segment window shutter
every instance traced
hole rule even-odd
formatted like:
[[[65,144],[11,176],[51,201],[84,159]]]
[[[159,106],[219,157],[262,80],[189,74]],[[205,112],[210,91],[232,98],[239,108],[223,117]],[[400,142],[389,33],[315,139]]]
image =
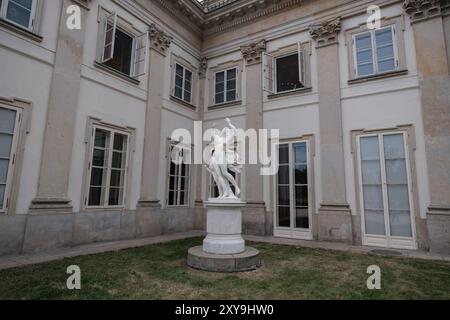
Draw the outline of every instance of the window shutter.
[[[266,53],[263,53],[263,90],[272,94],[274,93],[274,57]]]
[[[102,64],[112,59],[114,55],[115,38],[117,23],[117,13],[113,13],[110,15],[105,17],[100,21],[100,25],[99,36],[101,43],[101,47],[100,45],[101,50],[99,54],[99,60]]]
[[[132,77],[138,77],[146,74],[148,67],[148,48],[149,36],[148,31],[134,38],[134,53],[133,68],[133,72]]]
[[[298,58],[299,76],[299,80],[303,87],[306,87],[306,81],[305,62],[305,54],[301,44],[298,41]]]

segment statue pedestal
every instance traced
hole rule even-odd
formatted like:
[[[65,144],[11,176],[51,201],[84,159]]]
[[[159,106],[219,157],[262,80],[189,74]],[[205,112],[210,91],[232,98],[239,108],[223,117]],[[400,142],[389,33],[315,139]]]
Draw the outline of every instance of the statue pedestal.
[[[242,236],[242,214],[241,210],[245,205],[245,203],[238,200],[214,200],[216,199],[205,202],[205,206],[207,209],[207,236],[203,242],[203,251],[207,253],[216,254],[238,254],[245,251],[245,242]]]
[[[189,249],[187,262],[190,267],[206,271],[223,272],[236,272],[254,270],[258,268],[261,264],[258,250],[245,246],[245,242],[242,236],[242,209],[246,204],[238,199],[211,199],[204,204],[207,209],[207,237],[203,240],[203,245]]]

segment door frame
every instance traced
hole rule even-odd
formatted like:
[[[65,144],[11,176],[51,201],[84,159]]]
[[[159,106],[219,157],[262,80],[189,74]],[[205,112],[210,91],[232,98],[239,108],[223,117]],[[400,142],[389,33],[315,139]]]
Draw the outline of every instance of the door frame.
[[[275,237],[309,240],[313,240],[313,211],[314,207],[313,203],[314,199],[313,194],[314,188],[313,177],[313,162],[312,158],[313,152],[312,148],[313,142],[309,139],[304,137],[301,138],[281,140],[276,144],[277,146],[287,144],[289,145],[289,174],[290,182],[289,186],[290,202],[290,213],[291,227],[281,227],[277,226],[278,222],[278,174],[274,175],[273,184],[274,189],[273,216],[273,232]],[[295,189],[291,183],[293,183],[294,171],[290,169],[293,167],[293,160],[292,145],[298,143],[306,143],[307,174],[308,182],[308,207],[309,227],[308,229],[302,228],[295,228],[295,210],[291,210],[294,207],[295,195],[294,193]],[[277,149],[277,158],[278,156],[278,147]]]
[[[387,131],[358,134],[356,138],[356,153],[358,176],[358,182],[357,191],[359,194],[359,201],[361,217],[361,237],[363,245],[381,247],[401,249],[417,249],[417,241],[415,221],[415,217],[414,194],[412,184],[412,178],[411,165],[408,145],[409,145],[407,131],[393,131]],[[386,175],[384,151],[384,144],[383,137],[387,135],[399,135],[400,133],[403,137],[403,146],[405,154],[405,159],[407,175],[408,190],[410,213],[410,217],[412,232],[412,237],[390,236],[390,229],[389,212],[386,185]],[[383,203],[385,226],[385,235],[370,235],[366,234],[364,204],[364,196],[362,186],[361,150],[360,145],[360,140],[365,137],[378,137],[379,148],[381,177],[382,181]]]

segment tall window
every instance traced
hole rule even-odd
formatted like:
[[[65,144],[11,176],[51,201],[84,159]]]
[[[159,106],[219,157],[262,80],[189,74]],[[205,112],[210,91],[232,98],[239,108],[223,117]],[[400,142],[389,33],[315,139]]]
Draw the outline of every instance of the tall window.
[[[220,104],[228,102],[237,101],[237,68],[233,68],[227,70],[215,73],[215,87],[214,104]]]
[[[0,212],[6,210],[8,205],[9,187],[10,189],[13,166],[15,161],[15,153],[17,137],[18,124],[20,120],[20,113],[15,109],[5,107],[1,106],[0,109]]]
[[[168,173],[168,191],[167,206],[189,206],[190,167],[190,158],[191,154],[189,149],[177,143],[172,141],[169,147],[169,157],[170,161]]]
[[[309,215],[309,195],[308,186],[309,182],[308,175],[308,154],[306,142],[297,142],[293,143],[279,144],[279,170],[277,178],[277,227],[301,229],[309,229],[310,222]]]
[[[11,23],[31,31],[33,27],[33,21],[35,16],[37,0],[0,0],[0,14],[1,18],[6,20]]]
[[[99,54],[98,60],[105,65],[130,77],[138,77],[146,73],[148,61],[148,32],[136,36],[126,31],[117,25],[117,15],[114,13],[101,20],[99,33],[99,37],[102,45],[98,54]]]
[[[397,54],[397,49],[395,43],[395,37],[396,33],[394,25],[379,29],[365,32],[353,36],[355,63],[354,71],[356,76],[360,77],[398,70],[399,64]]]
[[[365,234],[369,235],[393,237],[412,237],[412,220],[410,201],[405,144],[404,133],[386,134],[377,134],[360,137],[360,147],[362,198],[365,227]]]
[[[127,170],[127,161],[129,145],[129,134],[105,128],[94,127],[91,162],[89,163],[90,171],[90,176],[89,193],[87,199],[87,207],[124,207]]]
[[[191,71],[179,64],[176,64],[175,76],[174,91],[174,96],[188,103],[192,103],[192,88],[193,74]]]

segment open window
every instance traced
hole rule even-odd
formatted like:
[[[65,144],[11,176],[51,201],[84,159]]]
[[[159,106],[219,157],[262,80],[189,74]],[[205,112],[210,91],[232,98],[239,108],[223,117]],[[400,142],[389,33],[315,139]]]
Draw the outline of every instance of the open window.
[[[37,4],[37,0],[0,0],[0,17],[5,20],[14,25],[32,32],[33,30],[35,19]]]
[[[116,13],[111,13],[103,18],[100,22],[99,38],[100,48],[97,60],[101,63],[129,77],[136,78],[145,74],[148,67],[148,57],[149,37],[148,32],[136,35],[121,27],[118,22],[119,20]]]
[[[294,91],[308,87],[307,80],[307,50],[305,45],[298,43],[297,46],[297,50],[286,53],[274,55],[264,53],[263,58],[264,90],[270,94],[274,94],[292,91]]]

